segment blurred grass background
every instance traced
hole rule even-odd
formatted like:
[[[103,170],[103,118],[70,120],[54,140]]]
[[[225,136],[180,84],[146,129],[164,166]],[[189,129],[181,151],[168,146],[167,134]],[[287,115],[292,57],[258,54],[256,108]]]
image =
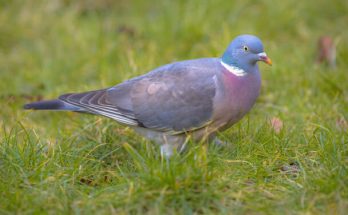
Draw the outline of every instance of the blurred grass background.
[[[0,213],[9,214],[73,213],[79,214],[174,213],[269,214],[348,214],[348,122],[348,29],[348,1],[340,1],[261,1],[201,1],[131,1],[33,0],[23,1],[0,1],[0,139]],[[30,101],[54,98],[65,92],[77,92],[108,87],[167,63],[184,59],[220,56],[233,38],[244,33],[255,34],[262,39],[266,51],[275,64],[271,67],[260,65],[263,79],[262,93],[251,113],[235,126],[219,135],[231,144],[222,148],[193,143],[186,154],[172,158],[170,165],[161,160],[158,148],[132,131],[108,119],[71,113],[35,112],[22,111],[21,106]],[[337,66],[335,70],[323,65],[316,65],[317,41],[323,35],[330,35],[337,44]],[[279,133],[272,128],[269,121],[275,117],[283,122],[283,127]]]

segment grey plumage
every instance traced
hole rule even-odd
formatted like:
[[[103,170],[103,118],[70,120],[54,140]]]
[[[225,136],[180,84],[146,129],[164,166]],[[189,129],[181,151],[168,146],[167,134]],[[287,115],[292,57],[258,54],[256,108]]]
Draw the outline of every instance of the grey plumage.
[[[131,97],[133,105],[133,110],[136,117],[145,127],[161,131],[178,132],[189,131],[201,126],[211,118],[213,109],[213,98],[215,94],[216,87],[213,78],[215,74],[213,69],[216,65],[216,61],[208,61],[202,65],[202,60],[196,61],[193,60],[174,64],[162,68],[135,82],[131,92]],[[196,83],[194,86],[189,83]],[[205,68],[213,68],[210,70]],[[205,72],[201,72],[204,68]]]
[[[70,105],[60,100],[57,99],[55,100],[40,101],[27,104],[24,105],[24,109],[44,110],[61,110],[78,111],[76,112],[82,111],[82,109],[76,106]]]
[[[256,61],[264,61],[270,64],[270,60],[263,51],[262,43],[255,36],[245,35],[233,41],[222,58],[205,58],[178,62],[162,66],[144,75],[129,80],[110,88],[81,93],[75,93],[62,95],[56,100],[38,102],[25,105],[24,108],[40,110],[47,109],[83,112],[106,116],[126,125],[133,127],[139,133],[163,145],[164,153],[170,157],[172,149],[183,145],[189,136],[196,140],[212,139],[217,131],[224,130],[238,121],[250,110],[259,94],[260,88],[260,77]],[[250,52],[245,47],[250,44]],[[234,59],[239,57],[242,59]]]
[[[87,112],[98,114],[114,119],[124,124],[134,126],[139,126],[158,131],[177,133],[188,132],[202,126],[210,120],[213,110],[213,98],[215,94],[216,86],[213,78],[216,74],[215,70],[219,63],[218,59],[212,60],[208,60],[200,59],[198,60],[185,61],[161,67],[145,76],[141,76],[110,88],[82,93],[66,94],[59,97],[59,101],[81,109]],[[55,109],[63,109],[68,105],[59,105]],[[194,85],[186,84],[196,82],[199,84]],[[41,102],[43,106],[46,102]],[[208,71],[206,68],[212,68]]]

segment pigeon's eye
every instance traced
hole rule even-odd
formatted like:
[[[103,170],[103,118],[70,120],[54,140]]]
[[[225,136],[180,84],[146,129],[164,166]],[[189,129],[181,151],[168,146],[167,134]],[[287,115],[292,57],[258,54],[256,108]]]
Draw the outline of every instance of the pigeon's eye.
[[[250,49],[246,46],[243,46],[244,51],[248,51]]]

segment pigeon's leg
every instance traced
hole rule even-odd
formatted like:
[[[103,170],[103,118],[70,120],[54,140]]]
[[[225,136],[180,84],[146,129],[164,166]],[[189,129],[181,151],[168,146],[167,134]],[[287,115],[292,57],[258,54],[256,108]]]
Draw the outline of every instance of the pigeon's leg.
[[[165,143],[161,145],[161,156],[167,158],[165,159],[169,159],[173,154],[174,147],[173,145],[168,143]]]
[[[172,137],[174,136],[169,136],[163,135],[162,137],[161,152],[162,157],[170,158],[174,153],[181,153],[185,150],[187,143],[189,139],[188,137],[182,137],[178,136]]]
[[[214,137],[213,141],[212,139],[213,143],[217,146],[222,146],[222,147],[227,145],[227,141],[223,141],[218,138],[219,137]]]
[[[180,153],[182,153],[185,149],[186,145],[186,141],[184,144],[172,143],[165,143],[161,145],[161,156],[163,157],[170,158],[175,152]]]
[[[161,146],[161,156],[162,158],[166,158],[166,159],[169,163],[169,159],[173,154],[175,149],[176,151],[177,147],[177,144],[173,143],[172,141],[168,141],[167,136],[165,135],[162,136],[163,140],[163,144]]]

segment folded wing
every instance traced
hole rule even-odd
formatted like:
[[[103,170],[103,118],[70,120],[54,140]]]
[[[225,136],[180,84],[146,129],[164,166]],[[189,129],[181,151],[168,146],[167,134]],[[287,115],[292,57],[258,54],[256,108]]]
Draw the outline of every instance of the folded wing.
[[[145,127],[154,130],[178,133],[191,131],[209,124],[213,113],[213,101],[216,89],[214,78],[216,74],[216,61],[196,60],[171,64],[159,68],[147,74],[125,82],[111,88],[95,91],[77,94],[65,94],[58,99],[78,107],[82,107],[90,112],[111,118],[128,125]]]

